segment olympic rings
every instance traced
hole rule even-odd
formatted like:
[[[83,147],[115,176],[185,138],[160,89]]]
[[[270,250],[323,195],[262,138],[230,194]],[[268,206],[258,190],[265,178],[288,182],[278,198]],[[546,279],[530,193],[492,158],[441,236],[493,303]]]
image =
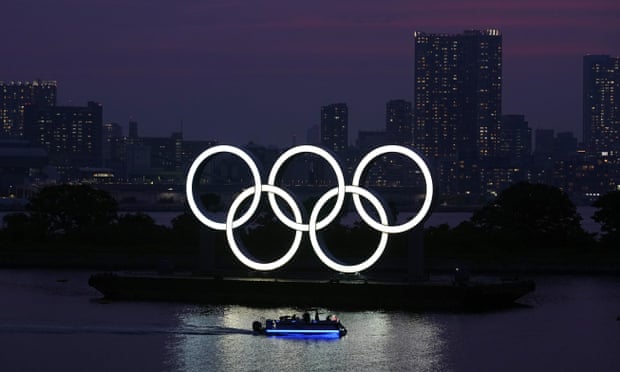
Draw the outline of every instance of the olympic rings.
[[[348,273],[353,273],[362,271],[375,264],[382,254],[386,246],[387,242],[388,233],[381,231],[381,237],[377,248],[372,256],[362,263],[355,265],[345,265],[336,261],[333,257],[328,256],[323,250],[317,238],[315,226],[318,228],[316,221],[321,208],[330,199],[340,190],[333,188],[324,194],[316,203],[312,211],[310,218],[309,226],[313,227],[309,232],[311,242],[314,252],[325,265],[337,271]],[[356,196],[362,195],[371,202],[379,214],[382,223],[387,226],[388,220],[386,212],[381,202],[372,193],[367,190],[357,186],[346,186],[344,191],[352,193]]]
[[[206,150],[197,157],[192,164],[189,170],[186,183],[186,197],[191,210],[198,219],[206,226],[216,230],[226,230],[226,223],[218,223],[205,216],[201,209],[196,203],[194,198],[193,185],[194,179],[198,170],[202,163],[210,157],[219,153],[224,153],[228,152],[241,158],[249,167],[255,182],[260,191],[261,179],[260,173],[253,158],[243,150],[233,146],[227,145],[217,145]],[[240,219],[233,222],[233,228],[239,227],[250,219],[257,209],[260,201],[260,192],[254,192],[254,197],[249,208],[246,212]]]
[[[430,210],[433,196],[433,185],[430,171],[421,157],[415,152],[405,147],[396,145],[386,145],[373,150],[364,157],[360,162],[354,173],[352,184],[354,186],[358,186],[364,170],[371,161],[378,156],[388,153],[397,153],[406,156],[415,162],[420,169],[426,182],[425,199],[420,211],[408,222],[401,225],[393,226],[388,226],[378,223],[367,214],[359,198],[359,194],[353,194],[353,199],[356,209],[363,221],[378,231],[390,233],[400,233],[411,229],[421,222]]]
[[[232,251],[235,256],[243,263],[247,266],[256,270],[273,270],[286,264],[294,255],[298,249],[301,242],[302,235],[302,231],[296,230],[294,240],[291,247],[283,257],[271,263],[260,263],[255,260],[248,258],[248,252],[239,248],[234,237],[233,227],[232,229],[235,212],[244,200],[252,193],[256,194],[256,188],[252,187],[243,191],[232,203],[229,210],[226,221],[226,235]],[[296,223],[300,223],[302,219],[301,212],[298,207],[296,201],[286,192],[282,189],[271,185],[261,185],[261,191],[269,192],[269,195],[277,194],[285,200],[290,206],[295,218]]]
[[[190,167],[186,183],[186,194],[189,206],[193,214],[206,226],[216,230],[225,231],[229,245],[234,255],[245,265],[256,270],[274,270],[286,264],[298,250],[303,232],[309,232],[310,242],[317,257],[327,266],[334,270],[346,273],[352,273],[365,270],[374,265],[383,253],[387,244],[388,234],[404,232],[417,226],[428,214],[431,207],[434,187],[430,170],[420,155],[408,148],[396,145],[387,145],[376,148],[363,157],[354,172],[352,185],[345,185],[343,172],[337,160],[326,150],[316,146],[308,145],[296,146],[283,153],[275,162],[269,174],[267,184],[262,184],[259,168],[253,158],[242,149],[228,145],[219,145],[207,149],[196,158]],[[422,207],[412,219],[401,225],[390,226],[384,206],[372,192],[360,186],[360,181],[367,167],[373,159],[387,153],[396,153],[404,156],[415,162],[420,169],[425,182],[425,197]],[[194,184],[198,171],[207,159],[219,153],[229,153],[238,157],[249,167],[255,185],[244,190],[233,200],[224,223],[214,221],[206,216],[196,201],[194,193]],[[346,193],[352,193],[355,208],[364,222],[382,234],[375,252],[371,257],[359,264],[349,265],[341,263],[324,250],[317,236],[317,232],[332,222],[341,211]],[[275,185],[278,172],[288,159],[302,153],[312,153],[327,161],[336,175],[337,186],[324,193],[315,204],[311,212],[308,224],[303,224],[301,212],[294,198],[285,190]],[[288,251],[280,258],[272,262],[265,263],[255,260],[243,247],[239,247],[234,235],[234,229],[246,223],[256,213],[262,191],[267,193],[270,206],[279,221],[295,231],[295,237]],[[374,220],[366,211],[360,200],[360,195],[368,200],[377,211],[380,221]],[[333,197],[337,198],[332,210],[322,220],[317,221],[322,207]],[[275,199],[276,195],[282,198],[289,205],[295,221],[283,213]],[[240,218],[234,219],[239,206],[251,195],[253,195],[249,208]]]
[[[345,191],[345,183],[343,173],[336,159],[327,151],[319,147],[308,145],[299,145],[288,150],[279,157],[274,164],[268,178],[268,184],[273,185],[275,184],[277,173],[282,165],[291,157],[304,152],[316,154],[326,160],[335,172],[338,186],[338,197],[335,205],[332,211],[322,220],[318,224],[316,228],[320,230],[324,228],[336,218],[344,203]],[[309,231],[309,225],[293,224],[286,215],[281,212],[273,194],[269,193],[268,196],[271,208],[282,223],[295,230]]]

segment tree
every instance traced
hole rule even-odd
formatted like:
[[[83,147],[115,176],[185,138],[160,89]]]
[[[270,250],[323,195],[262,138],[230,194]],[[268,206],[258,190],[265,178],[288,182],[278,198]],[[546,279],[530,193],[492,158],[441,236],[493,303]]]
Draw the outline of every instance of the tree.
[[[525,248],[530,247],[551,247],[578,246],[587,242],[590,238],[580,225],[581,218],[575,207],[566,194],[556,187],[542,184],[532,184],[523,182],[514,185],[501,192],[496,199],[475,213],[471,219],[472,223],[490,236],[496,238],[508,246]]]
[[[592,219],[601,225],[601,229],[604,234],[602,236],[602,241],[611,245],[616,245],[620,240],[620,191],[613,191],[602,196],[595,202],[594,202],[592,206],[599,209],[593,215]]]
[[[95,189],[87,185],[71,185],[65,184],[44,187],[34,196],[30,200],[26,208],[29,212],[33,223],[44,228],[46,234],[67,234],[97,230],[111,225],[117,218],[117,203],[107,192]]]
[[[211,193],[208,193],[200,195],[200,200],[202,204],[206,211],[213,212],[220,212],[223,208],[221,201],[221,198],[219,194]]]
[[[28,242],[35,242],[42,239],[41,233],[41,229],[37,229],[33,228],[30,218],[27,214],[19,212],[20,213],[12,213],[8,214],[3,217],[3,225],[2,234],[11,242],[22,244]]]
[[[198,247],[200,243],[200,233],[202,225],[194,216],[187,212],[179,215],[172,219],[171,224],[175,242],[179,245]]]
[[[152,217],[146,214],[138,212],[139,213],[125,213],[119,215],[115,227],[115,235],[111,240],[125,247],[134,247],[132,248],[147,246],[153,248],[159,248],[169,246],[169,235],[166,227],[161,225],[157,225]]]

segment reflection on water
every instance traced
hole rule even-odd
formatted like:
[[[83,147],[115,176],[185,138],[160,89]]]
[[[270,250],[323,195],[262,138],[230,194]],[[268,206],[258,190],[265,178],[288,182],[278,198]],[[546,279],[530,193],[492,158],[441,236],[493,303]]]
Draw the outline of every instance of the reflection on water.
[[[229,334],[224,337],[197,337],[191,334],[180,334],[175,336],[173,364],[181,370],[247,370],[267,368],[273,370],[352,370],[396,370],[443,371],[448,370],[446,362],[445,341],[441,324],[425,316],[407,313],[365,312],[340,312],[339,316],[349,330],[349,334],[341,339],[273,337],[249,334],[242,332]],[[220,324],[226,329],[235,330],[250,329],[252,322],[263,317],[275,317],[282,315],[300,314],[299,310],[289,308],[271,309],[257,309],[235,306],[231,307],[188,307],[177,313],[179,324],[200,328],[212,327],[214,322]],[[318,309],[324,315],[332,312],[326,309]]]
[[[17,270],[0,270],[0,293],[4,305],[0,307],[0,370],[27,371],[55,370],[74,371],[146,370],[150,371],[327,370],[349,371],[372,370],[461,371],[582,371],[586,370],[615,371],[620,363],[620,321],[620,278],[558,277],[538,278],[536,292],[521,301],[528,306],[496,312],[475,313],[342,312],[331,309],[318,309],[322,316],[336,312],[350,332],[341,339],[290,338],[258,336],[250,332],[252,321],[264,318],[303,313],[303,308],[260,309],[237,306],[210,306],[163,303],[119,302],[101,303],[99,294],[87,285],[88,272]]]

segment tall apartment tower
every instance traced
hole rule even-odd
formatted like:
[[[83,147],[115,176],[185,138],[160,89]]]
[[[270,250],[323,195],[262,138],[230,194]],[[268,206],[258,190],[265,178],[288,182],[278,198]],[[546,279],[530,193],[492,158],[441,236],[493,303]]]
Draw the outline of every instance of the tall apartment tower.
[[[46,81],[37,80],[30,82],[9,82],[7,83],[0,81],[0,138],[20,138],[24,136],[24,112],[27,107],[52,107],[56,105],[57,89],[56,81]]]
[[[441,182],[445,193],[476,193],[476,184],[480,183],[478,171],[484,162],[499,156],[501,148],[500,131],[502,87],[502,37],[499,29],[471,30],[458,34],[431,34],[419,32],[414,33],[415,45],[414,121],[414,146],[419,149],[432,161],[436,161]]]
[[[321,107],[321,124],[320,133],[322,146],[337,153],[344,153],[348,146],[348,109],[346,103],[336,103]]]
[[[583,140],[588,152],[593,155],[600,155],[605,152],[614,151],[620,151],[620,57],[611,57],[607,55],[588,55],[583,57]]]
[[[410,146],[413,144],[413,136],[412,125],[413,121],[412,110],[412,105],[410,101],[400,100],[392,100],[386,103],[386,129],[387,139],[390,144],[396,144]]]

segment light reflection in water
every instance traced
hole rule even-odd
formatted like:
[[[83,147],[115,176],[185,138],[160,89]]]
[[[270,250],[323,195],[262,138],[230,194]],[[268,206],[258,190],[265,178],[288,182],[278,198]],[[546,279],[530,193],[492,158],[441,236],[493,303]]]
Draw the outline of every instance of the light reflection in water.
[[[412,370],[425,371],[448,370],[446,343],[443,329],[432,317],[402,312],[341,312],[337,314],[350,333],[342,338],[330,339],[306,337],[268,337],[252,334],[251,325],[254,320],[296,314],[301,315],[299,310],[289,308],[269,309],[258,309],[239,306],[216,306],[210,307],[188,306],[177,314],[179,327],[205,330],[204,334],[177,334],[170,355],[172,359],[170,364],[181,370],[191,371],[258,370],[337,370],[341,371],[376,370]],[[323,317],[333,312],[324,309],[319,311]]]

